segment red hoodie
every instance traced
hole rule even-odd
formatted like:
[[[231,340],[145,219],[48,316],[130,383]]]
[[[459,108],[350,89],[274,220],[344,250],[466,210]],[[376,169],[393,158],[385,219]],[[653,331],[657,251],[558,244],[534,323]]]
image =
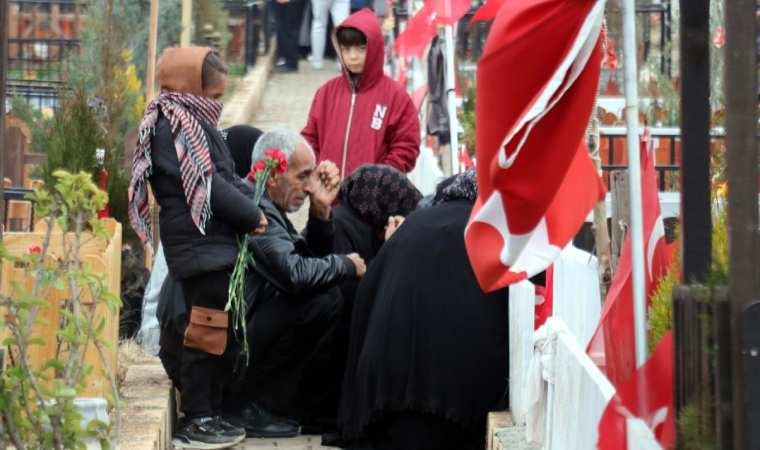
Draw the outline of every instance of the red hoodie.
[[[383,73],[384,51],[383,37],[377,19],[371,10],[364,9],[346,18],[338,27],[353,27],[363,32],[367,40],[367,53],[365,65],[356,87],[352,85],[345,65],[341,75],[329,81],[319,88],[312,103],[307,124],[301,133],[313,147],[318,161],[331,160],[339,166],[343,177],[349,175],[362,164],[373,163],[387,164],[407,173],[414,167],[420,146],[420,131],[417,111],[410,97],[400,85]]]

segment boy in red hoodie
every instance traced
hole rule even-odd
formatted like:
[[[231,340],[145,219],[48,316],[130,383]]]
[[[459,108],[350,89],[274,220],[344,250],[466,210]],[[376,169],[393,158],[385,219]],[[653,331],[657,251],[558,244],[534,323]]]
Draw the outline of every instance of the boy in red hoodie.
[[[362,164],[372,163],[387,164],[403,172],[408,172],[414,168],[420,145],[420,129],[417,111],[410,97],[401,86],[383,73],[384,45],[382,33],[374,13],[368,9],[364,9],[350,16],[337,27],[334,39],[343,68],[343,73],[320,87],[313,100],[307,123],[301,133],[312,146],[319,161],[331,160],[339,166],[342,180]]]

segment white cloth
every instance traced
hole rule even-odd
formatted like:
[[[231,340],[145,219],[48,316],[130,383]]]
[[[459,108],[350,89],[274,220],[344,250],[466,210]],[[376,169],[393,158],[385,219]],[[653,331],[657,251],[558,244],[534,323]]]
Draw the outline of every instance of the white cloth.
[[[320,67],[323,63],[327,35],[328,11],[332,18],[333,26],[337,27],[342,22],[348,17],[350,10],[350,0],[311,0],[311,6],[313,17],[311,27],[311,40],[312,64]]]
[[[438,160],[432,149],[426,146],[422,146],[414,168],[408,175],[408,177],[421,193],[425,196],[435,193],[436,185],[445,177],[439,165]]]
[[[548,384],[554,383],[555,377],[555,364],[556,342],[559,334],[570,332],[562,321],[550,317],[534,334],[534,354],[527,372],[525,389],[523,393],[523,401],[527,408],[526,421],[526,437],[528,442],[542,444],[544,440],[547,409],[547,394]]]
[[[160,328],[157,316],[156,315],[160,292],[168,273],[168,268],[161,243],[159,243],[150,276],[144,292],[141,325],[136,338],[137,342],[142,346],[146,354],[157,355],[159,351]]]

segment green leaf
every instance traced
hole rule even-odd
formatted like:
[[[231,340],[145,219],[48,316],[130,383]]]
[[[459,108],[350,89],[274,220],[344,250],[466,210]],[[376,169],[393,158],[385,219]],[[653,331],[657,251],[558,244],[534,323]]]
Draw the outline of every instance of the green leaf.
[[[32,337],[27,341],[27,345],[30,346],[35,345],[39,346],[43,346],[46,344],[45,340],[39,337]]]
[[[56,390],[55,393],[56,397],[67,398],[75,398],[77,394],[76,390],[70,387],[60,387],[62,388]]]

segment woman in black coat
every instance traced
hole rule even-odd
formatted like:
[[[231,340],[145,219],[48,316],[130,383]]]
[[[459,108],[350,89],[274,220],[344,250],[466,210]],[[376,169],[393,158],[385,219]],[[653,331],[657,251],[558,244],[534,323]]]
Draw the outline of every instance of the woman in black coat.
[[[390,235],[405,217],[414,210],[421,199],[422,195],[404,173],[390,166],[378,164],[367,164],[361,166],[342,182],[339,197],[340,202],[332,211],[335,226],[334,251],[339,254],[358,253],[368,266],[386,239],[386,234]],[[351,303],[359,280],[351,280],[341,284],[341,290],[347,303]]]
[[[352,319],[348,363],[344,380],[339,420],[343,438],[350,449],[375,450],[458,450],[483,449],[487,412],[503,406],[507,391],[508,324],[506,288],[484,295],[477,283],[465,250],[464,231],[476,194],[474,171],[459,176],[438,194],[433,206],[415,211],[382,247],[359,285]]]
[[[174,387],[181,390],[181,379],[180,374],[183,336],[187,323],[187,311],[181,282],[170,274],[163,281],[156,313],[161,328],[159,357]],[[243,180],[250,170],[252,157],[252,150],[262,133],[258,128],[246,125],[237,125],[222,130],[221,134],[227,146],[234,165],[234,172]],[[236,355],[228,355],[232,360],[236,360]]]

